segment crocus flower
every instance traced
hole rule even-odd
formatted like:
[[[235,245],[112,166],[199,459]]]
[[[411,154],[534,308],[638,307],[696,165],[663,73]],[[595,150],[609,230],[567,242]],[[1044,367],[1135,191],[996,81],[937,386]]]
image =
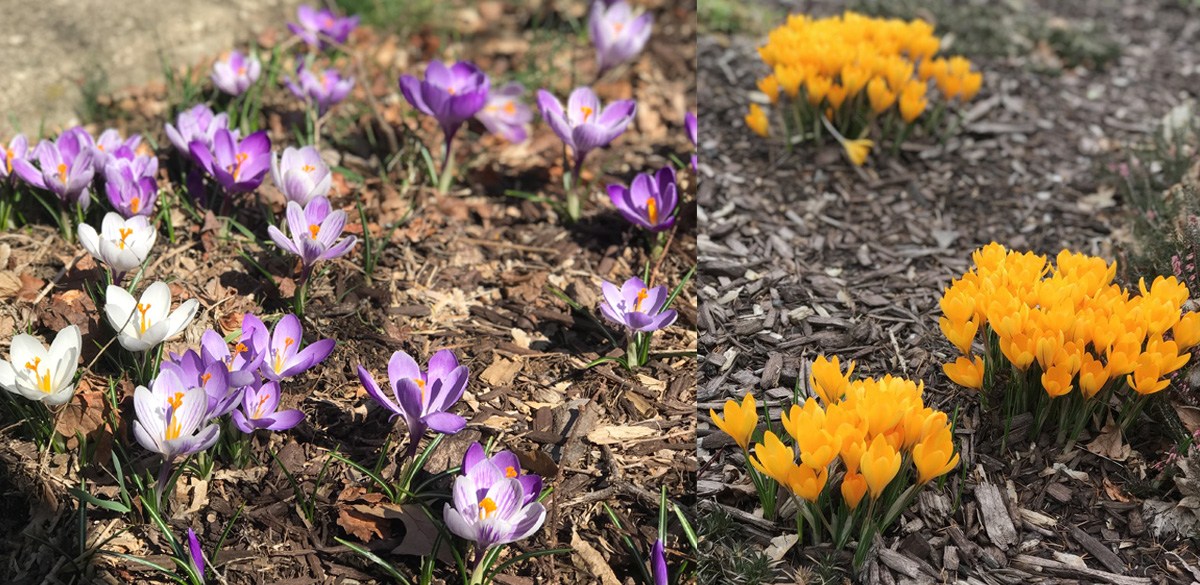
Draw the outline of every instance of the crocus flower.
[[[342,233],[347,217],[345,212],[341,210],[331,211],[330,204],[325,197],[317,197],[302,208],[296,201],[288,201],[286,219],[289,234],[287,236],[275,226],[268,226],[268,232],[273,242],[282,249],[300,257],[307,273],[316,262],[337,258],[349,252],[356,243],[356,237],[352,235],[334,243]]]
[[[231,349],[220,334],[210,329],[203,334],[201,340],[201,354],[205,362],[218,362],[224,365],[228,373],[230,387],[239,387],[251,385],[258,379],[260,369],[268,353],[270,334],[265,324],[256,316],[247,312],[243,317],[240,337]]]
[[[622,0],[609,3],[594,1],[589,18],[589,28],[592,41],[596,48],[598,75],[602,74],[616,66],[632,59],[641,52],[651,34],[653,19],[650,13],[635,14],[630,5]]]
[[[110,212],[105,215],[99,234],[91,225],[79,224],[78,233],[80,244],[97,260],[107,265],[113,273],[114,282],[119,282],[119,277],[141,266],[148,256],[157,238],[157,232],[144,215],[125,219],[118,213]]]
[[[203,388],[207,397],[206,420],[216,418],[235,409],[241,398],[241,388],[232,385],[225,364],[219,361],[206,359],[194,349],[190,349],[182,354],[170,354],[170,359],[162,361],[160,371],[171,371],[179,380],[185,388]]]
[[[157,280],[146,288],[140,298],[135,300],[131,294],[118,286],[110,285],[106,291],[105,314],[110,324],[116,332],[119,343],[127,350],[136,352],[145,351],[179,335],[193,319],[198,309],[198,301],[194,299],[187,300],[172,312],[169,285]]]
[[[16,134],[10,141],[6,147],[0,148],[0,179],[10,179],[14,174],[14,161],[19,159],[24,160],[28,153],[28,139],[22,134]]]
[[[317,10],[307,5],[300,5],[297,11],[298,23],[288,23],[288,28],[308,45],[323,50],[329,46],[331,40],[339,44],[344,44],[359,22],[358,15],[347,17],[338,17],[331,11],[327,9]]]
[[[324,360],[333,350],[335,343],[333,339],[320,339],[301,350],[303,331],[299,320],[294,314],[288,314],[278,321],[273,329],[268,347],[269,354],[264,361],[261,370],[262,375],[269,380],[277,381],[299,375]]]
[[[203,388],[186,388],[171,370],[162,370],[152,382],[150,388],[139,386],[134,391],[134,404],[137,418],[133,426],[135,438],[145,449],[162,454],[164,461],[169,462],[175,458],[206,450],[218,441],[220,427],[216,424],[207,424],[207,397]]]
[[[297,70],[296,79],[285,78],[286,85],[293,94],[309,103],[315,103],[318,107],[318,112],[323,115],[329,108],[343,100],[349,93],[354,85],[354,77],[343,78],[337,70],[332,68],[315,73],[302,65]]]
[[[662,310],[668,295],[665,285],[649,288],[640,278],[634,277],[626,281],[619,289],[613,284],[606,281],[601,284],[604,300],[599,307],[604,316],[615,323],[623,325],[631,332],[651,332],[667,327],[675,321],[678,313],[674,310]]]
[[[694,147],[698,148],[698,123],[696,115],[689,111],[685,116],[685,127],[690,141]],[[691,158],[691,165],[694,173],[697,169],[698,163],[698,158],[697,154],[693,154]]]
[[[277,411],[280,399],[280,390],[278,382],[266,382],[257,388],[251,386],[244,389],[242,401],[242,409],[232,411],[231,420],[243,433],[252,434],[258,429],[281,431],[290,429],[298,425],[306,417],[302,411],[295,409]]]
[[[191,559],[192,565],[195,570],[197,576],[204,582],[205,566],[204,554],[196,534],[193,529],[189,528],[187,533],[188,539],[189,554]]]
[[[397,351],[391,356],[388,366],[388,377],[394,401],[383,393],[369,372],[361,364],[357,369],[359,378],[368,393],[374,400],[397,416],[403,416],[407,423],[411,439],[409,453],[415,453],[416,446],[427,429],[446,434],[453,434],[462,430],[466,423],[465,418],[447,411],[462,397],[468,381],[468,372],[466,366],[460,366],[452,351],[441,349],[430,358],[427,372],[422,372],[414,359],[403,351]]]
[[[92,138],[81,128],[74,128],[63,133],[53,142],[44,139],[34,150],[31,158],[38,162],[37,168],[29,160],[18,158],[12,161],[14,170],[20,178],[33,187],[53,192],[66,204],[77,204],[85,211],[90,204],[89,187],[94,176]]]
[[[667,166],[660,169],[654,176],[644,173],[637,174],[629,187],[619,184],[608,185],[608,195],[618,210],[629,222],[655,232],[663,231],[671,228],[675,222],[675,209],[678,201],[675,170]]]
[[[489,94],[485,106],[476,114],[476,118],[492,133],[497,135],[512,143],[521,143],[528,137],[528,127],[533,118],[532,110],[520,99],[524,92],[524,87],[519,83],[514,82],[504,86],[500,89]]]
[[[224,128],[218,128],[213,136],[211,147],[198,140],[192,142],[189,146],[192,157],[230,194],[253,191],[259,187],[270,166],[270,141],[265,130],[256,132],[239,141],[234,133]]]
[[[82,345],[80,329],[73,324],[58,332],[48,349],[36,338],[27,334],[17,334],[11,341],[9,361],[0,360],[0,387],[31,400],[41,401],[49,405],[59,405],[71,400],[74,390],[73,378],[77,368]]]
[[[434,60],[427,65],[424,82],[411,75],[401,75],[399,85],[403,95],[412,106],[423,113],[435,117],[445,136],[445,153],[448,160],[451,144],[455,134],[464,122],[477,114],[487,104],[490,85],[489,77],[471,62],[460,61],[448,67],[440,61]]]
[[[104,168],[105,188],[109,202],[123,216],[127,218],[138,216],[152,216],[158,195],[158,187],[155,178],[159,160],[154,157],[136,157],[132,160],[114,157]]]
[[[217,130],[221,129],[228,130],[228,116],[224,113],[214,115],[210,108],[204,104],[198,104],[178,115],[174,126],[169,123],[165,124],[165,132],[171,142],[177,150],[186,156],[195,160],[191,153],[190,143],[198,141],[210,148]],[[231,131],[233,140],[239,139],[239,133],[236,129]]]
[[[123,140],[118,130],[111,128],[101,133],[96,139],[92,147],[94,149],[93,164],[96,173],[103,172],[107,164],[115,158],[126,159],[133,159],[142,139],[141,135],[135,134]]]
[[[589,87],[578,87],[569,96],[566,111],[554,95],[543,89],[538,91],[538,104],[542,115],[552,129],[574,152],[576,175],[588,153],[597,148],[607,145],[624,132],[635,115],[636,103],[632,100],[618,100],[603,108],[596,94]]]
[[[288,201],[294,201],[303,207],[315,198],[327,196],[332,186],[332,175],[329,168],[322,159],[317,149],[313,146],[306,146],[299,148],[289,147],[284,150],[281,159],[273,153],[271,159],[271,172],[273,180]]]
[[[464,475],[456,478],[453,488],[453,505],[446,503],[444,509],[444,521],[451,532],[465,539],[475,542],[480,553],[496,546],[523,540],[536,532],[544,522],[546,511],[543,505],[536,501],[528,502],[522,483],[515,478],[503,478],[484,489],[478,485],[474,476]]]
[[[521,504],[527,504],[537,500],[542,491],[543,479],[535,474],[523,474],[518,458],[511,451],[501,451],[488,457],[479,443],[475,442],[469,447],[464,456],[461,469],[462,475],[472,475],[478,489],[485,490],[497,482],[507,478],[516,479],[522,483],[525,499]]]
[[[654,585],[668,585],[668,569],[665,557],[665,547],[662,539],[656,539],[651,551],[651,568]]]
[[[710,409],[710,415],[714,424],[732,438],[744,451],[748,450],[750,440],[757,427],[758,415],[753,394],[747,391],[740,406],[735,400],[727,400],[724,405],[723,416],[718,415],[715,410]]]
[[[257,81],[261,73],[261,63],[255,55],[244,55],[240,52],[235,50],[230,52],[225,58],[217,60],[214,64],[211,78],[215,86],[226,94],[237,96],[245,92],[253,83]]]

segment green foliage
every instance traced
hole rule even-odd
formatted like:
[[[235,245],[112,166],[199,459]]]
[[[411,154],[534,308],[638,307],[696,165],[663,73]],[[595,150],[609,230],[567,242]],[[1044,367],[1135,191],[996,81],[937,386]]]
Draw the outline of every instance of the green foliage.
[[[742,524],[723,509],[718,508],[709,513],[700,515],[696,526],[699,539],[698,564],[697,569],[699,585],[769,585],[777,583],[782,574],[779,564],[766,555],[764,546],[745,533]]]
[[[359,15],[361,24],[374,26],[382,30],[394,32],[403,37],[416,33],[424,29],[431,29],[435,34],[445,32],[450,21],[447,13],[450,6],[447,2],[440,0],[335,0],[337,10],[346,15]]]
[[[698,0],[698,19],[702,31],[713,33],[760,35],[783,20],[783,14],[776,9],[758,4],[753,4],[737,0]]]

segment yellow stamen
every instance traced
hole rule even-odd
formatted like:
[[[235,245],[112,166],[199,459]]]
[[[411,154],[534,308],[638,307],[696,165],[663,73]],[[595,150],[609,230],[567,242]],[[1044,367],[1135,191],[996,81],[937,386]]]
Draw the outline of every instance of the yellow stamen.
[[[490,497],[486,497],[479,503],[480,513],[480,520],[486,519],[496,512],[497,506],[495,502]]]
[[[583,119],[582,121],[586,123],[588,119],[594,112],[593,108],[585,106],[581,106],[581,111],[583,115]]]
[[[10,175],[13,171],[13,167],[12,163],[14,154],[11,148],[5,148],[5,156],[7,172]]]
[[[60,163],[57,167],[57,171],[61,182],[65,185],[67,182],[68,168],[65,163]]]
[[[134,231],[130,228],[119,228],[120,239],[118,245],[119,249],[124,249],[126,245],[126,240]]]
[[[306,172],[310,172],[310,173],[315,170],[315,167],[311,165],[306,164],[302,166],[302,170]]]
[[[420,393],[421,402],[424,403],[425,399],[425,392],[426,384],[425,380],[421,379],[414,379],[414,381],[417,385],[419,389]]]
[[[141,203],[140,198],[135,196],[131,200],[130,208],[132,213],[137,214],[140,208]]]
[[[647,200],[647,211],[649,220],[651,224],[658,224],[658,216],[657,203],[655,199],[651,198]]]
[[[312,239],[316,239],[318,235],[320,228],[319,224],[311,224],[309,227],[310,234]]]
[[[648,296],[647,289],[643,288],[638,293],[634,307],[633,311],[641,311],[640,307],[642,303]]]
[[[173,440],[178,438],[181,432],[181,427],[179,422],[174,419],[174,415],[173,414],[171,420],[167,426],[165,433],[165,440]]]
[[[139,324],[141,333],[145,333],[148,328],[146,313],[152,306],[148,304],[144,304],[138,303],[136,309],[141,315]]]
[[[38,373],[38,369],[41,361],[40,357],[35,357],[32,362],[27,362],[25,368],[30,370],[34,373],[35,377],[38,381],[38,388],[44,393],[49,394],[51,391],[51,373],[48,367],[44,376],[43,376]]]
[[[518,477],[518,473],[514,467],[508,466],[505,471],[505,478],[514,478]]]

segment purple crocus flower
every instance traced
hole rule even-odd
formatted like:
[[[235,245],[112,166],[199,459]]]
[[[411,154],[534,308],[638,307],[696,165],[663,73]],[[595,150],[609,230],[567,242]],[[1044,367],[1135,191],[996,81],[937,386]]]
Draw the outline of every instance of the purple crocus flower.
[[[347,17],[338,17],[331,11],[327,9],[317,10],[307,5],[301,5],[297,11],[298,23],[288,23],[288,28],[309,46],[323,50],[329,46],[331,40],[339,44],[344,44],[359,22],[358,15]]]
[[[685,128],[689,139],[693,146],[698,148],[698,127],[696,114],[689,112],[685,116]],[[691,158],[691,164],[693,172],[697,172],[698,160],[697,154],[694,153]]]
[[[465,454],[462,465],[462,474],[474,476],[478,488],[486,490],[493,484],[507,478],[514,478],[521,482],[524,489],[525,499],[524,504],[537,500],[542,491],[543,479],[535,474],[523,474],[518,458],[511,451],[501,451],[489,457],[485,453],[482,446],[477,441],[469,447]]]
[[[217,362],[223,365],[228,373],[230,387],[249,386],[259,379],[258,373],[267,355],[270,334],[264,323],[256,316],[247,312],[243,317],[241,336],[231,349],[222,336],[214,330],[210,329],[203,334],[201,340],[201,354],[205,363]]]
[[[234,50],[229,53],[227,57],[218,60],[214,63],[211,78],[215,86],[226,94],[237,96],[245,92],[253,83],[257,81],[261,73],[261,63],[255,55],[244,55],[239,51]]]
[[[603,108],[596,94],[589,87],[579,87],[573,91],[569,97],[566,110],[555,96],[544,89],[538,91],[538,103],[542,116],[554,131],[574,152],[576,177],[587,154],[597,148],[607,145],[624,132],[635,115],[636,103],[632,100],[618,100]]]
[[[300,344],[303,338],[303,330],[299,319],[293,314],[288,314],[278,321],[273,329],[268,347],[269,353],[261,368],[261,374],[270,381],[277,381],[299,375],[324,360],[333,350],[335,343],[333,339],[321,339],[301,349]]]
[[[607,189],[611,200],[623,216],[632,223],[654,232],[670,229],[675,223],[675,209],[678,201],[675,171],[669,166],[660,169],[654,176],[644,173],[637,174],[629,187],[618,184],[609,185]]]
[[[319,114],[324,114],[329,108],[343,100],[349,93],[354,85],[354,77],[343,78],[337,70],[332,68],[315,73],[302,65],[297,70],[296,79],[285,78],[286,85],[293,94],[309,103],[316,103]]]
[[[166,463],[176,458],[205,450],[215,444],[219,435],[219,425],[207,423],[208,400],[204,389],[199,387],[187,388],[173,371],[164,368],[152,382],[150,389],[140,385],[135,389],[134,404],[137,417],[133,427],[135,437],[144,448],[161,454]]]
[[[125,218],[131,218],[138,215],[149,216],[153,214],[158,195],[157,183],[154,177],[157,173],[158,159],[154,157],[135,157],[133,160],[113,157],[104,168],[105,186],[107,197],[112,206]]]
[[[652,332],[667,327],[675,321],[678,313],[674,310],[663,310],[668,294],[665,285],[649,288],[640,278],[634,277],[626,281],[619,289],[613,284],[606,281],[601,284],[604,300],[600,306],[602,314],[608,319],[627,328],[631,332]]]
[[[662,539],[656,539],[652,547],[651,554],[651,568],[654,585],[668,585],[668,577],[669,579],[668,569],[665,557],[665,547]]]
[[[206,420],[213,419],[228,413],[237,406],[241,393],[240,389],[231,384],[225,364],[219,361],[207,359],[195,350],[190,349],[181,354],[170,354],[170,359],[164,360],[160,367],[160,371],[171,371],[186,388],[203,388],[207,397]]]
[[[592,41],[596,48],[598,76],[638,55],[644,47],[651,34],[653,19],[650,13],[635,14],[630,5],[621,0],[613,2],[594,2],[589,19],[589,28]]]
[[[524,86],[515,82],[506,85],[500,89],[489,94],[485,106],[476,114],[476,118],[492,133],[497,135],[512,143],[520,143],[526,140],[528,133],[528,127],[533,118],[531,108],[520,100],[524,92]]]
[[[447,411],[462,397],[468,381],[467,367],[460,365],[451,350],[440,350],[429,359],[428,370],[424,373],[413,358],[403,351],[397,351],[391,357],[388,364],[388,378],[395,401],[383,393],[369,372],[361,364],[357,369],[359,378],[368,393],[374,400],[397,416],[404,416],[408,426],[410,436],[409,455],[414,454],[421,438],[428,428],[443,434],[454,434],[462,430],[466,424],[465,418]]]
[[[118,130],[111,128],[104,131],[95,141],[93,146],[94,150],[93,163],[96,173],[103,172],[108,163],[115,159],[121,159],[132,160],[136,155],[136,150],[141,143],[142,137],[138,134],[134,134],[123,140]]]
[[[487,102],[490,85],[489,77],[471,62],[461,61],[447,67],[442,61],[434,60],[427,65],[424,82],[411,75],[402,75],[398,83],[405,98],[414,108],[436,119],[445,136],[445,159],[449,158],[450,146],[456,133],[463,123],[483,109]]]
[[[522,540],[534,534],[543,524],[547,512],[540,502],[528,500],[523,483],[514,478],[504,478],[489,484],[487,488],[481,487],[476,475],[462,475],[456,478],[453,487],[453,505],[447,503],[444,508],[443,518],[447,527],[452,533],[476,543],[478,559],[486,551],[497,546]]]
[[[214,115],[211,109],[205,104],[198,104],[178,115],[174,126],[169,123],[165,124],[165,132],[171,142],[177,150],[195,161],[189,146],[193,142],[199,141],[207,147],[212,147],[214,136],[219,129],[229,130],[228,125],[228,115],[224,113]],[[231,130],[232,138],[236,141],[240,136],[238,130]]]
[[[304,206],[317,197],[327,197],[332,185],[332,175],[329,168],[322,159],[317,149],[313,146],[306,146],[299,148],[287,147],[282,154],[282,160],[272,153],[271,162],[271,173],[274,182],[288,201],[293,201],[300,205]]]
[[[273,242],[282,249],[300,257],[306,274],[317,261],[334,259],[350,252],[356,242],[356,237],[352,235],[334,243],[343,231],[348,216],[341,210],[332,211],[328,199],[318,196],[303,207],[294,201],[289,201],[287,205],[286,218],[289,235],[286,236],[278,227],[268,226],[268,232]]]
[[[94,176],[92,139],[84,129],[77,127],[64,132],[53,142],[43,139],[34,150],[31,158],[38,162],[37,168],[29,160],[18,158],[12,161],[14,170],[20,178],[33,187],[53,192],[66,204],[77,204],[85,211],[90,204],[89,187]]]
[[[298,425],[306,417],[302,411],[295,409],[277,411],[280,399],[280,388],[278,382],[265,382],[258,387],[250,386],[244,389],[241,410],[234,410],[230,417],[237,428],[247,434],[252,434],[258,429],[281,431],[290,429]]]
[[[10,141],[6,147],[0,148],[0,179],[11,179],[14,174],[14,161],[19,159],[24,160],[28,153],[28,139],[22,134],[16,134]]]
[[[193,568],[195,569],[196,575],[200,578],[202,583],[204,582],[205,568],[205,561],[203,551],[196,534],[193,529],[189,528],[187,533],[189,552]]]
[[[230,194],[253,191],[259,187],[270,166],[270,141],[265,130],[256,132],[239,141],[235,134],[224,128],[218,128],[213,136],[211,147],[199,140],[193,141],[189,146],[192,157]]]

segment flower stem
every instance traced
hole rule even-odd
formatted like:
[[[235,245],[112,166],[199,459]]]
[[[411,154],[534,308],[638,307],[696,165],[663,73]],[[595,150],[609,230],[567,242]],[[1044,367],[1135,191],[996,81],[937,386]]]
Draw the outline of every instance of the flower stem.
[[[310,266],[304,266],[294,297],[294,307],[297,317],[302,318],[304,317],[306,303],[309,283],[312,270]]]
[[[568,216],[572,222],[580,220],[581,214],[581,200],[579,196],[578,190],[581,180],[582,158],[575,161],[571,175],[571,180],[566,191],[566,198],[567,212]]]
[[[626,355],[626,361],[630,370],[641,366],[641,354],[639,340],[640,335],[636,332],[630,332]]]
[[[448,191],[454,175],[455,168],[453,155],[454,149],[453,134],[446,134],[444,155],[443,159],[441,175],[438,184],[438,193],[444,195]]]

